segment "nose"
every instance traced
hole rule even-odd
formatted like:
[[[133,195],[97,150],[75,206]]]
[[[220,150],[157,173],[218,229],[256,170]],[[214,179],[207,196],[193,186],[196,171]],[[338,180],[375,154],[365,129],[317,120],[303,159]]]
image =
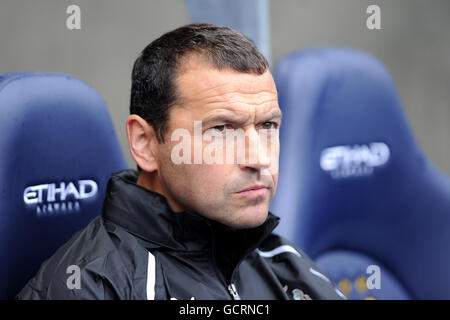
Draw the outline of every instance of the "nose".
[[[271,139],[269,130],[258,130],[255,128],[251,128],[246,131],[245,138],[245,155],[244,159],[238,159],[238,163],[239,167],[243,170],[250,170],[255,171],[259,173],[264,170],[269,169],[271,165],[271,154],[272,150],[271,145],[273,139]]]

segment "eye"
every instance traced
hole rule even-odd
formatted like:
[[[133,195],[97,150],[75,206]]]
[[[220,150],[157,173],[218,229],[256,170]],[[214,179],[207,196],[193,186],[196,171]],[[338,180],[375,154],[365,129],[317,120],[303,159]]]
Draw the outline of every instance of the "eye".
[[[262,122],[261,129],[276,129],[278,126],[279,125],[275,122],[268,121],[263,123]]]
[[[227,129],[232,129],[232,125],[228,124],[225,124],[221,125],[215,126],[209,129],[215,130],[220,132],[224,132]]]

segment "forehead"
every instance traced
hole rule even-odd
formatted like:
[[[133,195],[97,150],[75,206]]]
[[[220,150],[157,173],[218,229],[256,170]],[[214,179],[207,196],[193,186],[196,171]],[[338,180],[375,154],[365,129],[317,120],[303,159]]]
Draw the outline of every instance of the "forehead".
[[[210,65],[197,57],[193,57],[185,61],[176,78],[176,82],[178,101],[180,105],[190,109],[194,112],[205,111],[217,108],[228,108],[233,109],[252,106],[260,106],[263,108],[277,106],[277,91],[270,71],[268,70],[262,75],[239,72],[231,69],[224,69],[220,70]]]

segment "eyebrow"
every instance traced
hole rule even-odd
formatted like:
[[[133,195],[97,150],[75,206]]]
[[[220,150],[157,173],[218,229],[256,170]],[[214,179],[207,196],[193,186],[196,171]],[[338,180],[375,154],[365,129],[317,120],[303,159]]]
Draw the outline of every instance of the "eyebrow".
[[[282,118],[282,114],[281,110],[277,108],[278,109],[273,109],[267,114],[262,114],[261,117],[262,118],[267,120],[280,119]]]
[[[209,116],[202,120],[205,123],[209,123],[214,122],[221,123],[225,122],[238,123],[245,122],[248,117],[249,116],[243,115],[239,115],[238,113],[232,112],[221,112],[219,113],[213,114]],[[275,119],[280,119],[282,118],[282,114],[280,110],[281,109],[274,109],[267,114],[267,113],[261,115],[261,118],[265,119],[265,121]]]
[[[204,119],[202,121],[206,123],[217,122],[217,123],[228,122],[236,123],[245,122],[248,117],[244,115],[240,115],[234,112],[222,112],[214,114],[208,116]]]

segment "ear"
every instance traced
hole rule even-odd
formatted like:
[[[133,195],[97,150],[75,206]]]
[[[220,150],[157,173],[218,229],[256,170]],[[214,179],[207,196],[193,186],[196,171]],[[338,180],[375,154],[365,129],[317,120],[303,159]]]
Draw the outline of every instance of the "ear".
[[[150,172],[158,170],[157,153],[157,147],[158,141],[153,127],[144,119],[137,115],[134,114],[129,116],[126,122],[126,128],[130,149],[131,154],[136,163],[143,171]]]

